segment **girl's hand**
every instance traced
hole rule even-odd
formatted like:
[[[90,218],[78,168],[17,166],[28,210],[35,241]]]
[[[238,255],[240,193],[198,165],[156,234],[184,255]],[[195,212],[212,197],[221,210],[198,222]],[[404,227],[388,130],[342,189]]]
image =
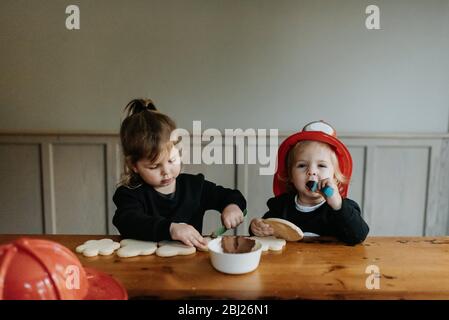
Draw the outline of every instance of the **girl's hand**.
[[[178,240],[189,246],[194,246],[207,251],[207,244],[205,240],[197,230],[192,226],[188,224],[182,223],[171,223],[169,231],[172,239],[174,240]]]
[[[223,225],[228,229],[234,228],[236,227],[243,222],[244,218],[243,213],[240,208],[236,205],[235,204],[231,204],[227,206],[226,206],[223,211],[221,217]]]
[[[327,186],[331,187],[334,191],[331,197],[326,197],[326,199],[327,203],[335,210],[340,210],[342,205],[342,199],[337,186],[333,179],[327,178],[318,182],[318,186],[319,190],[321,190],[325,187]]]
[[[273,235],[274,231],[272,227],[269,225],[263,222],[263,220],[259,218],[258,218],[251,220],[251,224],[250,227],[251,231],[254,235],[263,237],[265,236],[269,236]]]

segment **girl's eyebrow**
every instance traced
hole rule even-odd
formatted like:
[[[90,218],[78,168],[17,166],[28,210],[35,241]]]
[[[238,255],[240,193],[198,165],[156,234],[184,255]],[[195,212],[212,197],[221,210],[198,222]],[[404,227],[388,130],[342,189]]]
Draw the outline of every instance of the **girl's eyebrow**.
[[[323,160],[319,159],[321,160],[317,160],[317,162],[322,163],[329,163],[331,162],[327,160]],[[301,162],[309,162],[308,160],[300,159],[295,161],[296,163]]]
[[[157,161],[153,162],[147,161],[143,161],[143,165],[146,166],[156,166],[160,164],[162,162],[164,161],[159,161],[159,162]],[[168,161],[176,157],[176,155],[173,156],[168,158],[167,161]]]
[[[144,166],[149,166],[158,165],[158,163],[149,161],[149,160],[145,161],[142,161]]]

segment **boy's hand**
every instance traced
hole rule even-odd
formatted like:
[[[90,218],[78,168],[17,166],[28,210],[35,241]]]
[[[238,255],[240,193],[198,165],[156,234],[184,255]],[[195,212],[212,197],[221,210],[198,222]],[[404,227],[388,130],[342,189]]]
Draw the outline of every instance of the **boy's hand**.
[[[171,223],[169,231],[172,239],[174,240],[178,240],[189,246],[194,246],[207,251],[207,244],[205,240],[197,230],[192,226],[188,224],[182,223]]]
[[[251,221],[251,226],[250,224],[251,231],[254,235],[263,237],[265,236],[269,236],[273,235],[274,231],[272,227],[268,224],[264,223],[262,219],[256,218]]]
[[[228,229],[234,228],[236,227],[243,222],[244,218],[243,213],[239,207],[240,206],[238,206],[234,204],[229,204],[231,205],[226,206],[223,211],[221,217],[223,225]]]
[[[337,186],[333,179],[327,178],[318,182],[318,187],[321,191],[325,186],[327,186],[331,187],[334,191],[332,195],[332,196],[326,198],[327,203],[335,210],[340,210],[342,205],[342,199]]]

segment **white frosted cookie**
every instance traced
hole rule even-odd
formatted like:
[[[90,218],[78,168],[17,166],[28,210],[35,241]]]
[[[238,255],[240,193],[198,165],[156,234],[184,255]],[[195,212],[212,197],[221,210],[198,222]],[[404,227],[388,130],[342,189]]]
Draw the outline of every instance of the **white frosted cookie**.
[[[284,239],[288,241],[297,241],[303,239],[304,235],[301,229],[297,226],[289,221],[283,219],[275,218],[270,218],[262,220],[263,222],[270,225],[274,230],[274,237]]]
[[[206,247],[208,244],[212,239],[211,237],[204,237],[204,239],[206,242]],[[203,249],[197,248],[198,251],[202,251],[203,252],[208,251],[208,247],[205,248],[207,249]]]
[[[89,240],[84,243],[76,248],[76,252],[81,253],[87,257],[91,257],[99,255],[110,255],[116,250],[120,247],[120,244],[110,239],[103,239],[99,240]]]
[[[118,256],[123,258],[132,257],[143,255],[150,255],[154,253],[157,249],[157,243],[155,242],[135,240],[133,239],[125,239],[120,242],[120,248],[117,252]]]
[[[178,241],[169,241],[166,240],[158,242],[158,247],[155,254],[161,257],[170,257],[178,255],[188,255],[192,254],[196,252],[196,248],[188,246]]]
[[[263,237],[254,236],[249,238],[256,240],[258,240],[262,245],[262,251],[269,251],[267,250],[274,251],[279,251],[283,249],[283,248],[286,244],[286,240],[284,239],[279,239],[273,236]]]

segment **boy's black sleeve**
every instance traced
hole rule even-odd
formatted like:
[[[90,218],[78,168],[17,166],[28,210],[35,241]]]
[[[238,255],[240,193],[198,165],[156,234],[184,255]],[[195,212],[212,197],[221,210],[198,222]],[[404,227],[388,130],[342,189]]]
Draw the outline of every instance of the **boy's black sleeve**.
[[[336,233],[337,238],[342,241],[350,245],[354,245],[363,242],[366,238],[369,232],[369,228],[367,224],[363,219],[361,215],[361,211],[359,206],[356,202],[349,199],[343,199],[342,206],[340,210],[330,210],[328,216],[329,220],[334,226]]]
[[[212,209],[221,212],[225,209],[224,208],[230,204],[236,204],[242,211],[246,209],[246,201],[240,191],[228,188],[226,188],[206,180],[204,180],[202,191],[202,203],[205,210],[209,210]]]
[[[117,209],[113,218],[113,223],[120,233],[122,237],[146,241],[150,241],[171,240],[169,229],[171,221],[161,216],[152,214],[145,211],[144,205],[135,190],[131,190],[124,187],[120,187],[113,196],[113,200],[117,208]]]
[[[262,218],[264,219],[271,218],[277,218],[286,219],[285,213],[286,199],[286,195],[281,195],[281,196],[270,198],[267,202],[267,206],[269,210],[269,211],[264,214]]]

